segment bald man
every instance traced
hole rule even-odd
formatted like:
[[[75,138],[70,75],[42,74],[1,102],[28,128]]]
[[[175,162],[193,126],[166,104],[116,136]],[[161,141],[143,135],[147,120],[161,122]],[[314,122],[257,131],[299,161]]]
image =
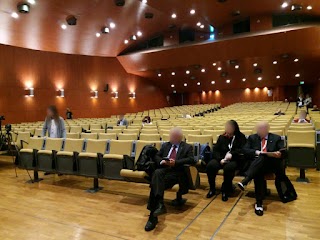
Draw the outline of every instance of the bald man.
[[[150,231],[154,229],[158,222],[158,216],[166,213],[166,209],[163,201],[165,188],[166,189],[170,188],[179,183],[180,188],[179,193],[179,197],[188,192],[188,179],[184,171],[184,164],[194,164],[193,146],[190,145],[182,141],[183,137],[182,129],[178,128],[173,128],[170,132],[170,141],[163,144],[160,150],[155,157],[157,168],[151,177],[150,192],[148,207],[150,211],[150,215],[145,228],[146,231]],[[180,206],[186,201],[181,198],[177,198],[175,204]]]
[[[265,188],[264,175],[267,173],[275,173],[277,179],[282,180],[286,178],[285,171],[284,162],[282,159],[282,153],[279,151],[284,149],[284,143],[280,136],[270,133],[269,132],[269,124],[266,122],[262,122],[257,124],[257,133],[249,136],[248,140],[244,148],[244,152],[252,161],[251,165],[246,173],[246,177],[242,181],[238,183],[238,187],[242,190],[244,190],[248,183],[253,179],[255,184],[255,193],[256,197],[255,212],[258,216],[263,216],[263,206],[262,201],[264,197],[265,193]]]

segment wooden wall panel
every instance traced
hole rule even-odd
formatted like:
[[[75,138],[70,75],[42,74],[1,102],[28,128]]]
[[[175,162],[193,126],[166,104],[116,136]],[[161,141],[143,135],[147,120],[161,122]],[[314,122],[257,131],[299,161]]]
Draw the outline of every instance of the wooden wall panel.
[[[70,107],[73,111],[75,117],[107,117],[113,114],[142,111],[147,109],[163,107],[167,106],[166,95],[153,84],[146,79],[127,73],[116,58],[93,57],[77,55],[70,55],[55,53],[37,51],[2,45],[0,47],[0,115],[5,115],[6,119],[5,123],[13,123],[27,121],[44,120],[46,107],[51,104],[55,104],[59,108],[61,116],[64,116],[66,107]],[[27,87],[34,87],[35,91],[35,97],[31,98],[24,97],[24,89]],[[56,97],[56,90],[60,88],[65,88],[65,98],[60,98]],[[90,90],[98,90],[99,98],[93,100],[90,96]],[[119,91],[119,99],[112,99],[111,91]],[[136,99],[129,99],[129,92],[136,91]],[[109,85],[109,93],[102,92],[107,82]]]

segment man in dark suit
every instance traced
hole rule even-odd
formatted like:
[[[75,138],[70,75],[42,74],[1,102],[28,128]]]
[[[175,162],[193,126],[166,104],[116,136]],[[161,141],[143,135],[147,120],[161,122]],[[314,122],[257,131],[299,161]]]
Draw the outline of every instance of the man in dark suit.
[[[193,148],[192,146],[182,141],[183,135],[181,128],[173,128],[170,132],[170,141],[163,144],[160,150],[156,155],[155,160],[157,168],[151,177],[150,192],[148,207],[150,211],[150,215],[145,228],[146,231],[150,231],[154,229],[158,222],[158,216],[166,213],[166,208],[164,204],[164,190],[170,188],[179,183],[179,196],[188,192],[188,179],[184,171],[184,164],[193,164],[195,163],[194,159]],[[181,205],[186,202],[181,198],[175,200],[176,205]]]
[[[254,159],[246,173],[246,177],[242,181],[238,183],[238,187],[242,190],[244,190],[248,183],[253,179],[255,184],[255,193],[256,197],[255,212],[258,216],[263,216],[263,206],[262,201],[264,197],[265,193],[265,184],[264,177],[266,173],[275,173],[277,179],[282,180],[286,178],[285,171],[284,163],[282,159],[282,155],[281,151],[284,147],[284,144],[280,136],[270,133],[269,132],[269,124],[266,122],[262,122],[257,125],[257,134],[250,135],[244,148],[244,152],[249,158]]]

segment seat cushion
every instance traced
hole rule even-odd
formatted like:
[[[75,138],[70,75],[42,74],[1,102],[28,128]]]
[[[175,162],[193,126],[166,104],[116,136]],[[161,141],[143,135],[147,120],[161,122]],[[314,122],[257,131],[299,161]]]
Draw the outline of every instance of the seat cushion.
[[[104,154],[103,158],[110,159],[117,159],[122,160],[123,159],[123,155],[115,154]]]
[[[21,148],[20,153],[33,153],[33,149],[22,149]]]
[[[57,154],[57,156],[73,156],[73,152],[65,151],[59,151]]]
[[[44,154],[51,155],[52,153],[52,151],[50,150],[40,150],[39,149],[38,154]]]
[[[139,178],[143,179],[149,175],[144,171],[135,171],[126,169],[122,169],[120,172],[120,175],[123,177],[130,178],[134,178],[139,179]]]
[[[83,152],[85,153],[80,153],[78,157],[86,157],[93,158],[97,158],[98,154],[97,156],[97,153],[89,153]]]

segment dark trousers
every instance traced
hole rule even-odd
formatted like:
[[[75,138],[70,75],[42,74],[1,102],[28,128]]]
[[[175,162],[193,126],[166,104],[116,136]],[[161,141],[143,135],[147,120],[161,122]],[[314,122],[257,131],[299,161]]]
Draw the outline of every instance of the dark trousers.
[[[270,158],[265,156],[260,156],[254,160],[250,166],[246,173],[246,177],[243,182],[245,184],[249,184],[247,183],[253,179],[254,179],[255,187],[255,194],[257,202],[259,202],[263,200],[265,193],[265,187],[266,189],[264,177],[266,173],[273,173],[277,176],[275,177],[280,180],[280,181],[285,179],[286,175],[285,174],[285,170],[284,161],[281,159],[274,158]]]
[[[178,191],[182,191],[181,194],[184,194],[183,189],[184,189],[187,182],[186,183],[187,180],[184,175],[185,175],[184,172],[173,168],[159,168],[161,169],[156,169],[152,175],[151,180],[150,187],[151,189],[147,208],[151,211],[154,211],[157,207],[160,202],[163,202],[164,195],[164,191],[169,188],[172,188],[174,185],[179,183],[180,190]]]
[[[206,170],[210,187],[211,190],[215,190],[215,184],[216,176],[219,170],[223,168],[224,181],[221,188],[222,191],[227,193],[231,193],[233,189],[232,185],[232,181],[235,175],[235,172],[238,166],[238,164],[236,161],[232,161],[228,163],[221,165],[219,161],[214,159],[207,164]]]

